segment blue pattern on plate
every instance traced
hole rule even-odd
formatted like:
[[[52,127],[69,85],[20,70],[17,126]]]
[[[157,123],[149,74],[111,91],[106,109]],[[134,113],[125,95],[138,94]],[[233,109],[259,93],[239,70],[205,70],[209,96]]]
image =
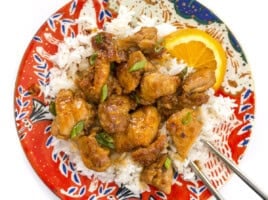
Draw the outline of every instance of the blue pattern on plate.
[[[222,21],[212,12],[195,0],[169,0],[174,3],[177,14],[186,19],[193,19],[202,24],[207,24],[214,22],[222,23]],[[73,163],[69,163],[66,155],[60,155],[60,153],[52,153],[52,159],[56,162],[60,162],[59,168],[62,174],[67,178],[70,173],[73,183],[77,186],[71,186],[67,189],[65,194],[68,196],[81,197],[86,194],[87,186],[82,186],[78,187],[77,185],[81,185],[79,175]],[[72,37],[76,36],[71,26],[76,23],[70,19],[62,19],[62,13],[56,13],[48,19],[47,24],[52,31],[56,31],[56,22],[60,24],[62,35],[67,36],[69,31]],[[48,107],[38,100],[32,99],[33,109],[28,122],[26,123],[34,123],[43,120],[51,120],[51,116],[48,111]],[[23,120],[29,114],[28,111],[23,111],[24,108],[30,105],[30,101],[26,98],[31,94],[21,86],[18,86],[19,97],[16,97],[16,103],[20,109],[15,111],[16,121]],[[35,66],[35,73],[38,77],[40,86],[46,86],[49,80],[49,75],[47,63],[37,54],[33,54],[34,59],[37,64]],[[141,199],[141,195],[136,195],[122,184],[116,192],[115,198],[119,200],[132,199]],[[98,194],[92,194],[88,199],[93,200],[99,197],[108,197],[115,189],[115,187],[108,187],[110,186],[100,184],[97,190]],[[245,102],[254,94],[251,90],[246,90],[242,96],[240,112],[245,112],[254,106]],[[228,29],[228,36],[231,43],[235,50],[240,53],[246,62],[246,60],[238,42],[231,32]],[[195,200],[195,196],[199,196],[206,190],[205,186],[197,187],[199,186],[188,186],[188,190],[194,195],[190,197]],[[254,115],[246,113],[244,119],[250,123],[242,127],[240,131],[244,132],[249,131],[252,127],[250,120],[254,118]],[[111,18],[112,16],[111,12],[104,7],[99,14],[98,19],[101,21]],[[77,7],[77,0],[73,0],[69,10],[70,14],[74,14]],[[249,142],[249,137],[239,142],[238,146],[245,147]],[[46,146],[49,147],[53,141],[53,136],[49,136],[46,142]],[[160,191],[156,191],[156,196],[165,199],[166,195]],[[36,42],[43,42],[39,36],[34,36],[33,39]],[[45,134],[51,131],[51,125],[45,128]],[[177,179],[179,175],[177,171],[174,174],[174,179]],[[26,135],[21,133],[20,137],[21,141]],[[151,195],[149,198],[153,200],[158,198]],[[108,3],[108,0],[103,0],[103,2]]]
[[[75,12],[77,7],[77,0],[73,0],[70,6],[70,7],[69,11],[72,16]]]
[[[130,190],[123,185],[121,185],[121,188],[120,186],[116,194],[117,199],[120,200],[131,199],[129,198],[134,199],[140,199],[140,195],[137,195],[135,194]]]
[[[232,46],[237,52],[241,53],[241,56],[242,58],[245,62],[246,64],[247,62],[246,56],[245,56],[243,51],[239,43],[231,31],[228,29],[228,34],[229,40]]]
[[[239,147],[243,147],[247,146],[250,140],[250,138],[245,138],[245,139],[241,141],[238,145]]]
[[[183,0],[175,1],[173,0],[177,14],[178,14],[182,17],[188,19],[193,19],[197,21],[198,23],[203,24],[209,24],[213,22],[223,23],[215,14],[200,3],[198,1],[194,0]],[[229,29],[228,30],[228,35],[230,42],[232,46],[237,52],[241,53],[243,60],[247,63],[246,57],[245,56],[239,43],[235,37]]]
[[[178,1],[174,1],[175,7],[176,10],[179,15],[187,19],[189,19],[191,18],[202,24],[208,24],[212,22],[215,22],[222,23],[222,22],[216,15],[201,4],[198,2],[194,0],[180,0]]]

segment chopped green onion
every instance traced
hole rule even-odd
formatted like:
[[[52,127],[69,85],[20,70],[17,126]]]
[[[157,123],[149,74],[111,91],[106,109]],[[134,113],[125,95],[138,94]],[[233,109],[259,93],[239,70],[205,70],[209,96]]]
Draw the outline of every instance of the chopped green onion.
[[[155,53],[160,53],[164,48],[164,46],[162,44],[163,40],[161,40],[157,41],[157,43],[155,45],[154,49]]]
[[[155,46],[154,51],[157,53],[161,52],[164,48],[163,46]]]
[[[86,123],[82,120],[80,121],[75,125],[74,126],[71,131],[71,138],[73,138],[77,136],[83,131],[85,124]]]
[[[157,43],[154,48],[155,53],[159,53],[165,48],[159,43]]]
[[[164,166],[167,170],[168,169],[171,167],[171,159],[167,157],[165,161]]]
[[[140,104],[140,97],[136,94],[134,95],[136,103],[139,104]]]
[[[103,41],[103,37],[101,33],[97,34],[95,37],[95,41],[97,44],[101,44]]]
[[[49,112],[55,116],[56,116],[56,105],[54,101],[51,101],[49,105]]]
[[[94,65],[97,57],[98,55],[99,54],[95,53],[90,56],[89,61],[90,65]]]
[[[106,83],[102,88],[101,93],[101,97],[100,101],[103,102],[105,101],[108,96],[108,87]]]
[[[96,134],[96,136],[95,137],[97,141],[101,146],[107,147],[111,149],[114,149],[115,148],[114,144],[114,140],[113,139],[109,134],[105,132],[103,132]]]
[[[110,70],[113,71],[114,71],[115,67],[115,62],[111,62],[110,65]]]
[[[135,93],[131,93],[130,96],[133,100],[135,100],[137,104],[140,104],[140,97]]]
[[[144,68],[147,62],[146,60],[142,60],[137,62],[129,69],[129,72],[132,72],[137,71]]]
[[[185,67],[179,74],[180,78],[183,79],[187,73],[188,71],[188,67]]]
[[[182,119],[182,123],[183,125],[187,125],[191,120],[192,119],[191,112],[188,112]]]

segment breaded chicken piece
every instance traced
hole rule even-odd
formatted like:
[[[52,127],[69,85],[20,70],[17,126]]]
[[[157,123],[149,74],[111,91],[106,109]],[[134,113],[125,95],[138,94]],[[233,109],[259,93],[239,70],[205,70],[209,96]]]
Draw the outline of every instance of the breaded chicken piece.
[[[116,68],[116,72],[117,78],[120,84],[124,89],[124,92],[127,94],[135,90],[138,86],[142,77],[142,74],[145,72],[154,70],[155,68],[147,59],[143,54],[141,51],[133,51],[129,56],[128,62],[122,64]],[[140,62],[143,62],[143,65],[141,65],[141,69],[135,71],[131,71],[135,65],[136,64]]]
[[[83,163],[85,164],[87,168],[100,172],[104,171],[112,164],[111,160],[109,156],[111,151],[107,148],[100,146],[100,145],[95,138],[96,134],[96,132],[92,133],[88,136],[83,136],[77,139],[76,143],[77,143]]]
[[[148,184],[153,186],[169,195],[170,191],[171,192],[172,181],[173,177],[173,169],[170,163],[169,166],[165,166],[165,163],[168,158],[169,157],[165,154],[163,154],[157,161],[149,166],[144,168],[141,174],[141,180]]]
[[[109,77],[110,71],[110,63],[105,59],[97,57],[95,61],[93,66],[89,66],[89,68],[79,73],[77,79],[76,78],[76,83],[80,89],[84,92],[86,96],[89,101],[98,102],[100,102],[99,101],[101,97],[101,92],[103,87],[107,82]]]
[[[206,69],[200,69],[192,73],[188,76],[186,78],[183,83],[183,89],[186,93],[190,93],[203,92],[210,88],[214,85],[216,81],[215,74],[215,70],[204,68]]]
[[[173,76],[162,74],[158,72],[155,72],[151,73],[145,74],[141,82],[141,89],[140,96],[146,100],[153,100],[163,96],[174,94],[177,90],[180,84],[180,78],[176,76]]]
[[[198,111],[191,109],[185,108],[182,110],[177,112],[170,116],[166,123],[166,127],[169,132],[171,136],[178,153],[182,161],[187,157],[190,150],[200,133],[202,127],[202,123],[199,119],[199,115]]]
[[[167,144],[167,139],[166,135],[160,135],[154,142],[147,147],[144,148],[140,148],[132,152],[132,156],[133,160],[139,163],[143,166],[148,166],[155,162],[159,157],[161,152],[163,151]]]
[[[128,96],[114,95],[110,97],[106,100],[106,101],[100,104],[98,110],[98,115],[100,123],[103,129],[107,132],[111,134],[121,133],[126,131],[128,127],[130,119],[129,111],[134,107],[134,103]]]
[[[160,116],[155,107],[151,106],[145,106],[140,108],[133,113],[131,114],[130,121],[127,131],[124,133],[116,134],[114,137],[116,149],[119,152],[129,151],[135,148],[142,147],[148,147],[154,140],[157,134],[158,128],[160,124]]]
[[[71,90],[61,89],[57,95],[55,102],[56,116],[52,123],[51,133],[55,136],[60,138],[67,139],[70,137],[71,131],[76,124],[80,121],[84,121],[85,127],[86,127],[94,123],[94,119],[96,114],[93,106],[85,101],[85,100],[79,97],[74,97],[74,93]]]

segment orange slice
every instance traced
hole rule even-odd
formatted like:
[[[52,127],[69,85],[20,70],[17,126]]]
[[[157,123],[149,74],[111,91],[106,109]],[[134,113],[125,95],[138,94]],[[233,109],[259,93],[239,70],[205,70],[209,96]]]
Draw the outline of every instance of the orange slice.
[[[164,45],[168,52],[179,60],[183,60],[187,65],[198,69],[202,68],[206,68],[215,69],[216,82],[213,87],[216,91],[219,88],[224,78],[225,73],[226,69],[227,60],[225,52],[223,47],[220,42],[215,39],[207,33],[201,30],[197,29],[181,29],[183,30],[178,30],[168,35],[164,39]]]

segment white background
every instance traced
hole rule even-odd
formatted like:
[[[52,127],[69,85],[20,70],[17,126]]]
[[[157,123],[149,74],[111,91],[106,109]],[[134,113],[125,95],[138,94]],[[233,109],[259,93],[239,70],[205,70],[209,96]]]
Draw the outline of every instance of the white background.
[[[15,84],[15,80],[19,65],[25,50],[32,37],[46,19],[59,8],[67,2],[67,0],[12,0],[1,1],[1,9],[0,13],[1,19],[0,43],[1,53],[0,59],[1,75],[0,81],[1,85],[0,106],[0,122],[1,126],[0,131],[1,138],[0,139],[0,185],[0,199],[51,200],[58,199],[42,182],[32,169],[24,154],[17,136],[15,126],[13,114],[13,93]],[[268,119],[267,115],[268,111],[268,74],[267,72],[268,64],[267,60],[268,56],[268,36],[267,25],[268,15],[267,6],[263,5],[264,1],[257,0],[253,1],[237,0],[199,0],[205,5],[213,11],[227,24],[239,41],[251,65],[256,89],[256,120],[252,138],[240,167],[244,171],[264,190],[268,193],[268,164],[267,160],[268,148],[268,133],[267,129]],[[220,191],[227,200],[235,200],[239,199],[248,200],[260,199],[247,187],[237,178],[234,175],[227,184]]]

